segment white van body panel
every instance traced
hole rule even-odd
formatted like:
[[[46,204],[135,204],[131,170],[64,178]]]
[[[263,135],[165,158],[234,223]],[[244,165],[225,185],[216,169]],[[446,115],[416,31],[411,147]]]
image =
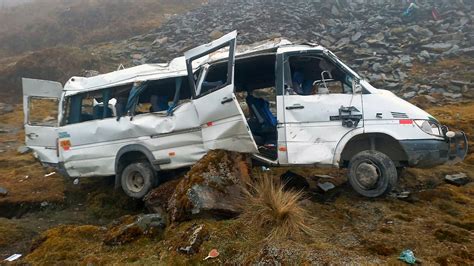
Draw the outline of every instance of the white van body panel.
[[[323,165],[332,164],[334,153],[337,145],[341,138],[349,132],[358,128],[363,127],[362,119],[357,126],[349,128],[343,126],[341,120],[333,120],[330,118],[339,116],[339,108],[342,106],[353,106],[362,112],[362,106],[361,95],[353,94],[325,94],[323,95],[310,95],[306,96],[296,95],[284,95],[284,105],[280,108],[284,113],[284,120],[286,128],[286,134],[288,157],[288,164],[321,164]],[[293,109],[287,110],[293,106],[305,107],[302,109]]]
[[[95,120],[60,127],[60,142],[70,140],[72,146],[68,148],[60,147],[62,160],[70,176],[92,176],[97,175],[106,176],[115,174],[115,163],[117,154],[121,148],[129,145],[140,144],[152,152],[155,160],[169,160],[170,164],[165,164],[160,168],[176,168],[191,165],[206,153],[202,143],[202,138],[196,110],[192,103],[188,102],[178,107],[172,116],[167,116],[165,112],[144,114],[133,117],[127,116],[121,117],[118,121],[116,117],[99,120]]]

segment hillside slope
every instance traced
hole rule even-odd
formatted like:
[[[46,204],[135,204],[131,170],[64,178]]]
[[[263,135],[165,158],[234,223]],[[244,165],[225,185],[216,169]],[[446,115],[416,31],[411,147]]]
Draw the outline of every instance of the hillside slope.
[[[154,1],[142,0],[134,1],[124,0],[120,1],[104,0],[77,0],[73,1],[57,0],[42,0],[0,11],[0,56],[14,55],[23,52],[60,45],[80,45],[120,39],[144,33],[159,26],[162,22],[176,13],[180,13],[191,8],[195,7],[202,2],[198,0],[164,0]]]

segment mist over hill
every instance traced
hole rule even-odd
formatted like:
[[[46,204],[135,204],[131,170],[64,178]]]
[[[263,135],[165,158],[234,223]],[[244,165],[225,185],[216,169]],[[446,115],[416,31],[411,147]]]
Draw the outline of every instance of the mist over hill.
[[[60,45],[82,45],[126,38],[143,33],[158,26],[173,14],[182,12],[192,8],[203,1],[199,0],[161,0],[157,1],[139,0],[134,1],[124,0],[119,1],[107,0],[41,0],[0,10],[0,56],[9,56],[24,52]],[[4,2],[10,4],[14,2]]]
[[[0,0],[0,9],[3,9],[20,5],[34,1],[35,0]]]

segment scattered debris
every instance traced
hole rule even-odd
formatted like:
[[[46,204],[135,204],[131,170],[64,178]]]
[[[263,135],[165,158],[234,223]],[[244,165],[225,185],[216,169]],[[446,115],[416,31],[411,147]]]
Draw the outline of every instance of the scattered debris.
[[[187,229],[183,236],[187,239],[185,246],[179,247],[178,250],[183,253],[189,255],[194,254],[198,252],[200,247],[204,241],[208,240],[209,236],[209,233],[207,229],[204,224],[198,225],[199,224],[194,224],[189,228]]]
[[[460,173],[458,174],[446,175],[445,177],[445,181],[450,184],[456,185],[457,186],[461,186],[466,185],[470,181],[466,173]]]
[[[44,201],[45,202],[41,202],[40,206],[42,207],[46,207],[50,204],[48,202]]]
[[[207,257],[204,260],[215,258],[219,256],[219,253],[217,249],[212,249],[209,253]]]
[[[8,194],[8,190],[2,187],[0,187],[0,196],[6,196]]]
[[[53,171],[54,172],[51,172],[47,174],[44,175],[44,177],[49,177],[57,173]]]
[[[30,152],[30,148],[29,148],[25,146],[21,146],[17,148],[17,152],[21,154],[25,154],[29,152]]]
[[[310,186],[310,185],[304,176],[302,176],[291,171],[288,171],[281,175],[280,178],[285,186],[286,189],[307,190]]]
[[[411,194],[411,192],[407,191],[403,191],[401,192],[396,192],[390,193],[390,196],[400,199],[407,199]]]
[[[79,183],[79,179],[77,178],[75,179],[74,179],[73,183],[74,185],[78,185]]]
[[[20,258],[21,256],[22,258],[22,254],[14,254],[10,256],[3,261],[7,261],[12,262]]]
[[[326,192],[335,188],[336,187],[333,183],[329,182],[321,182],[323,183],[318,183],[318,187],[324,191],[325,192]]]
[[[417,259],[415,257],[414,252],[408,249],[406,250],[404,250],[400,255],[398,259],[405,262],[405,263],[410,264],[412,265],[416,263]]]

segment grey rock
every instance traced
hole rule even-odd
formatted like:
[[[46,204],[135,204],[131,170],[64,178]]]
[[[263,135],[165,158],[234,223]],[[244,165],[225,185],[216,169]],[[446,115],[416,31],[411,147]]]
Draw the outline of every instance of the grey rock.
[[[17,152],[21,154],[25,154],[29,152],[30,152],[30,148],[26,146],[21,146],[17,148]]]
[[[428,51],[424,50],[420,52],[419,56],[426,59],[430,59],[431,56],[430,55]]]
[[[445,52],[449,50],[453,47],[453,44],[449,43],[433,43],[431,44],[423,45],[422,48],[425,49],[436,52]]]
[[[336,16],[340,16],[340,13],[337,7],[335,6],[337,5],[333,5],[331,9],[331,11],[332,15]]]
[[[142,54],[133,54],[132,53],[131,58],[136,60],[140,60],[144,57],[143,56]]]
[[[359,40],[361,38],[362,34],[361,32],[356,32],[351,38],[352,41],[355,42]]]
[[[335,45],[336,50],[338,48],[340,48],[346,46],[349,44],[350,40],[349,38],[343,38],[339,40]]]
[[[374,63],[372,67],[372,70],[375,72],[380,72],[381,70],[381,64],[379,63]]]
[[[3,196],[1,197],[8,195],[9,191],[8,193],[8,190],[2,187],[0,187],[0,196]]]
[[[214,40],[219,38],[223,36],[225,34],[218,30],[213,30],[209,35],[210,38]]]
[[[429,95],[424,95],[423,97],[427,99],[430,103],[437,103],[438,101],[437,99]]]
[[[460,93],[455,93],[445,92],[444,91],[443,96],[446,97],[454,99],[457,99],[462,98],[463,95]]]
[[[153,41],[152,46],[155,45],[161,45],[165,44],[168,40],[168,37],[163,37],[161,38],[157,38]]]
[[[442,56],[450,56],[458,54],[460,51],[460,47],[457,45],[453,45],[452,48],[447,51],[443,53],[442,52]]]
[[[412,91],[410,92],[404,93],[402,97],[406,99],[408,99],[413,98],[416,94],[416,92]]]

